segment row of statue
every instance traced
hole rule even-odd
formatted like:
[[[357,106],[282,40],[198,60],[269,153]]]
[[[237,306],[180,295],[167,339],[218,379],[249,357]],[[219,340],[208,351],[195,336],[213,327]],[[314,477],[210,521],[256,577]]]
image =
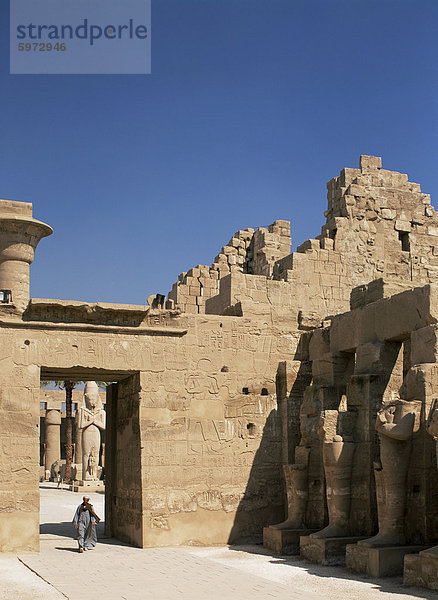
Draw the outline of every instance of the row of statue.
[[[309,536],[315,538],[337,538],[358,535],[352,530],[351,519],[352,478],[355,453],[358,447],[349,431],[345,434],[333,434],[333,427],[326,427],[324,411],[318,411],[312,397],[305,397],[300,413],[301,441],[295,449],[295,463],[284,466],[288,507],[288,519],[274,527],[278,529],[299,530],[315,528],[309,521],[308,507],[312,484],[309,480],[309,468],[312,450],[316,454],[322,450],[322,457],[328,518],[328,525]],[[379,455],[374,462],[375,491],[377,502],[378,534],[360,542],[366,546],[377,547],[402,545],[406,543],[405,515],[407,496],[407,479],[410,462],[413,435],[419,428],[419,418],[421,411],[421,402],[403,400],[399,398],[382,407],[377,414],[375,427],[378,437]],[[436,440],[437,468],[438,464],[438,400],[434,400],[426,424],[427,432]],[[339,419],[342,413],[328,415],[328,420]],[[335,413],[338,411],[326,411],[326,413]]]

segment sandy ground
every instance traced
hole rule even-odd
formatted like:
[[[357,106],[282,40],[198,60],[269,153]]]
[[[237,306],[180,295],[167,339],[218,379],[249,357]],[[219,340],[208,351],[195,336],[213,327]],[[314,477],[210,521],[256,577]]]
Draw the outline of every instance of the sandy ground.
[[[258,546],[212,547],[204,548],[136,549],[104,537],[102,523],[98,527],[99,545],[93,552],[78,554],[71,518],[82,497],[66,490],[57,490],[55,484],[41,484],[41,554],[5,555],[0,557],[0,600],[80,600],[90,598],[94,600],[171,600],[175,599],[190,600],[254,600],[276,598],[280,600],[412,600],[417,599],[438,600],[438,592],[403,587],[401,578],[369,579],[352,574],[340,567],[321,567],[302,561],[296,557],[276,557]],[[92,502],[97,513],[104,516],[104,494],[92,494]]]

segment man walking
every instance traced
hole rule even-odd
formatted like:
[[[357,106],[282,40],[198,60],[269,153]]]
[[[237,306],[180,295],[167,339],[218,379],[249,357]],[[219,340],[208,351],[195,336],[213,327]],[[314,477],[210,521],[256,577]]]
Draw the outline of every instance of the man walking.
[[[92,549],[96,546],[97,540],[96,529],[95,525],[101,520],[95,513],[92,506],[89,502],[90,498],[87,496],[83,496],[83,502],[78,507],[75,513],[73,520],[75,527],[78,531],[78,538],[79,552],[81,553],[87,550]]]

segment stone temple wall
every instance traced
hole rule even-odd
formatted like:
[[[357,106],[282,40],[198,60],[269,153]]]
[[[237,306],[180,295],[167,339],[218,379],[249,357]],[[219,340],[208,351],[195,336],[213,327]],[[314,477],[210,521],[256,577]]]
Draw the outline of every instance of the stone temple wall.
[[[29,211],[19,215],[20,203],[0,204],[0,289],[11,289],[12,301],[0,304],[0,491],[0,550],[38,549],[38,469],[40,378],[117,381],[108,401],[109,420],[105,467],[112,482],[107,496],[108,515],[118,536],[141,547],[191,543],[214,544],[261,538],[262,526],[282,520],[285,505],[282,465],[291,461],[300,442],[300,412],[311,411],[328,393],[328,401],[334,403],[332,392],[310,388],[326,385],[347,388],[358,358],[352,364],[353,344],[334,357],[325,349],[334,339],[334,324],[327,343],[327,331],[333,316],[368,305],[370,299],[384,299],[399,291],[435,281],[436,218],[428,197],[404,175],[383,170],[377,157],[361,157],[360,169],[346,169],[329,184],[329,207],[321,235],[302,244],[290,255],[290,223],[279,219],[267,228],[239,230],[209,268],[201,265],[181,275],[170,294],[166,308],[29,298],[28,271],[37,242],[52,230],[34,219]],[[323,475],[316,459],[313,516],[324,519],[320,503],[323,493]],[[286,385],[280,398],[276,393],[278,363],[287,363]],[[394,371],[394,390],[398,373],[404,374],[403,360]],[[25,277],[15,278],[16,262]],[[11,248],[20,253],[11,260]],[[353,319],[351,336],[358,327]]]
[[[110,498],[117,516],[116,535],[139,546],[193,543],[225,543],[242,539],[260,539],[261,523],[277,521],[283,517],[283,494],[281,468],[281,430],[275,395],[275,374],[279,360],[296,352],[297,340],[285,323],[270,323],[265,318],[252,320],[228,316],[204,315],[201,320],[197,315],[166,311],[149,311],[141,326],[119,327],[80,323],[81,313],[70,312],[69,321],[47,330],[51,307],[46,303],[45,321],[1,319],[0,347],[4,350],[1,363],[2,388],[0,422],[2,429],[2,456],[8,459],[2,463],[2,487],[5,503],[0,514],[0,544],[4,551],[25,547],[29,549],[37,547],[38,500],[39,380],[62,375],[75,379],[107,379],[120,382],[117,413],[107,402],[107,410],[113,415],[111,427],[117,431],[116,440],[108,451],[117,461],[113,479],[118,483]],[[8,523],[13,517],[23,538],[8,535]],[[123,383],[135,376],[137,383]]]

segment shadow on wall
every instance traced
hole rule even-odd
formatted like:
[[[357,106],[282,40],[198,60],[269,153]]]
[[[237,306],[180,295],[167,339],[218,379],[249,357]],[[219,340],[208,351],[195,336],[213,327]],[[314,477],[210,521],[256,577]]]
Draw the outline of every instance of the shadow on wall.
[[[263,543],[263,527],[282,522],[286,517],[285,513],[287,505],[283,469],[284,462],[290,462],[290,456],[294,456],[294,447],[300,442],[299,414],[305,388],[312,382],[311,363],[303,361],[300,365],[298,372],[294,377],[292,387],[288,390],[287,377],[283,376],[283,371],[278,371],[276,381],[278,409],[271,411],[264,426],[259,446],[255,453],[244,495],[239,504],[232,529],[228,540],[229,544],[242,543]],[[286,411],[280,412],[281,399],[284,399]],[[288,439],[289,448],[283,448],[283,439]],[[253,434],[248,424],[248,438]],[[252,442],[257,442],[260,438],[256,437]]]
[[[256,444],[260,441],[250,468],[246,489],[237,509],[232,529],[227,543],[261,543],[263,527],[266,524],[276,523],[283,520],[284,510],[284,496],[281,460],[281,423],[278,411],[274,409],[270,413],[264,426],[261,438],[255,434],[257,429],[254,424],[249,423],[245,434],[245,439],[249,454]],[[245,470],[245,466],[240,463],[242,472]],[[244,452],[240,456],[244,462],[245,454]]]

